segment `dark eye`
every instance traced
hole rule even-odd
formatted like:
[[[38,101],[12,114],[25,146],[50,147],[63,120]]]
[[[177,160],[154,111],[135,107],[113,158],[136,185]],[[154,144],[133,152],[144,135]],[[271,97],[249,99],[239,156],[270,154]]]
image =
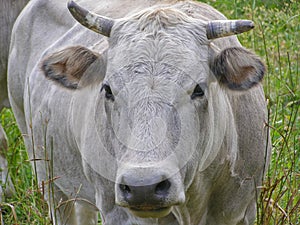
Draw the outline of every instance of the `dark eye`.
[[[104,84],[101,89],[101,92],[104,88],[105,94],[106,99],[114,101],[114,96],[109,85],[105,84]]]
[[[203,97],[204,96],[204,92],[200,86],[201,85],[197,84],[191,96],[191,99],[194,99],[198,97]]]

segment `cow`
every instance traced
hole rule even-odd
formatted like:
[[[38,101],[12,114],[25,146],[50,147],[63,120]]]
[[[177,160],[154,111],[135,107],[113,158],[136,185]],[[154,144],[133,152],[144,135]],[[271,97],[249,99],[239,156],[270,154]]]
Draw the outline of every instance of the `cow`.
[[[250,20],[227,20],[225,16],[210,6],[199,2],[168,0],[102,0],[70,1],[59,1],[32,0],[14,27],[10,52],[8,84],[10,101],[19,126],[25,138],[25,143],[40,183],[44,184],[43,189],[56,224],[97,224],[97,212],[100,211],[102,224],[117,225],[155,224],[168,225],[249,225],[254,223],[256,212],[256,200],[263,177],[269,162],[270,146],[266,124],[267,120],[266,102],[261,82],[266,70],[265,65],[258,56],[243,47],[235,35],[251,30],[255,26]]]
[[[11,33],[12,28],[15,21],[18,15],[28,2],[30,0],[23,0],[13,1],[1,0],[0,5],[0,25],[1,29],[0,36],[0,112],[6,107],[11,107],[8,100],[7,85],[7,66]],[[7,168],[6,153],[8,145],[7,141],[7,137],[0,123],[0,204],[2,201],[2,194],[3,196],[2,184],[6,184],[10,188],[5,189],[7,195],[11,192],[13,188],[8,181],[11,179],[7,178],[8,171]]]

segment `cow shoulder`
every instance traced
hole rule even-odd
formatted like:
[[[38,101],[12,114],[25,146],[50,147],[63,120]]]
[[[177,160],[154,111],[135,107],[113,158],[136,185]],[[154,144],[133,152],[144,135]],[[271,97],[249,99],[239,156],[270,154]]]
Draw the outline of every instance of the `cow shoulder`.
[[[102,57],[98,54],[92,51],[85,47],[79,46],[72,46],[51,54],[42,60],[41,68],[47,78],[69,89],[78,89],[78,88],[101,82],[103,78],[106,68],[105,63]]]
[[[264,63],[260,60],[258,56],[247,50],[241,47],[234,47],[225,49],[218,54],[212,61],[210,65],[211,69],[218,80],[222,84],[226,86],[232,90],[247,90],[252,87],[259,83],[262,79],[265,73],[266,69]]]

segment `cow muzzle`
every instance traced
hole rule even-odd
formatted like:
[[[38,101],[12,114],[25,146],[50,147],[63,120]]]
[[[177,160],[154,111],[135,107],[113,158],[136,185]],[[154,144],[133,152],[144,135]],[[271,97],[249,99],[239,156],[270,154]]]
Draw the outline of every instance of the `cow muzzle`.
[[[166,216],[171,212],[173,206],[181,204],[185,201],[184,189],[178,175],[170,176],[165,172],[160,171],[159,169],[149,168],[133,168],[135,169],[126,170],[118,176],[115,189],[116,193],[116,204],[122,207],[128,208],[133,215],[144,218],[150,217],[154,218],[158,218]]]

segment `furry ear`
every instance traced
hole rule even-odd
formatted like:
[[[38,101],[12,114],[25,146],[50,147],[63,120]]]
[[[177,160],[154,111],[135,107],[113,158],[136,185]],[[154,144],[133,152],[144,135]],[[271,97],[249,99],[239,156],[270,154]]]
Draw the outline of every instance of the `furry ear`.
[[[101,56],[84,47],[80,46],[72,46],[52,54],[46,58],[42,62],[41,69],[43,70],[44,74],[48,79],[52,80],[66,88],[71,89],[78,89],[79,87],[83,87],[102,80],[104,76],[106,68],[106,65],[104,61]]]
[[[210,67],[212,71],[221,84],[226,85],[229,89],[234,90],[247,90],[261,82],[266,70],[265,66],[258,56],[243,48],[239,47],[234,47],[232,48],[228,48],[219,53],[210,64]]]

